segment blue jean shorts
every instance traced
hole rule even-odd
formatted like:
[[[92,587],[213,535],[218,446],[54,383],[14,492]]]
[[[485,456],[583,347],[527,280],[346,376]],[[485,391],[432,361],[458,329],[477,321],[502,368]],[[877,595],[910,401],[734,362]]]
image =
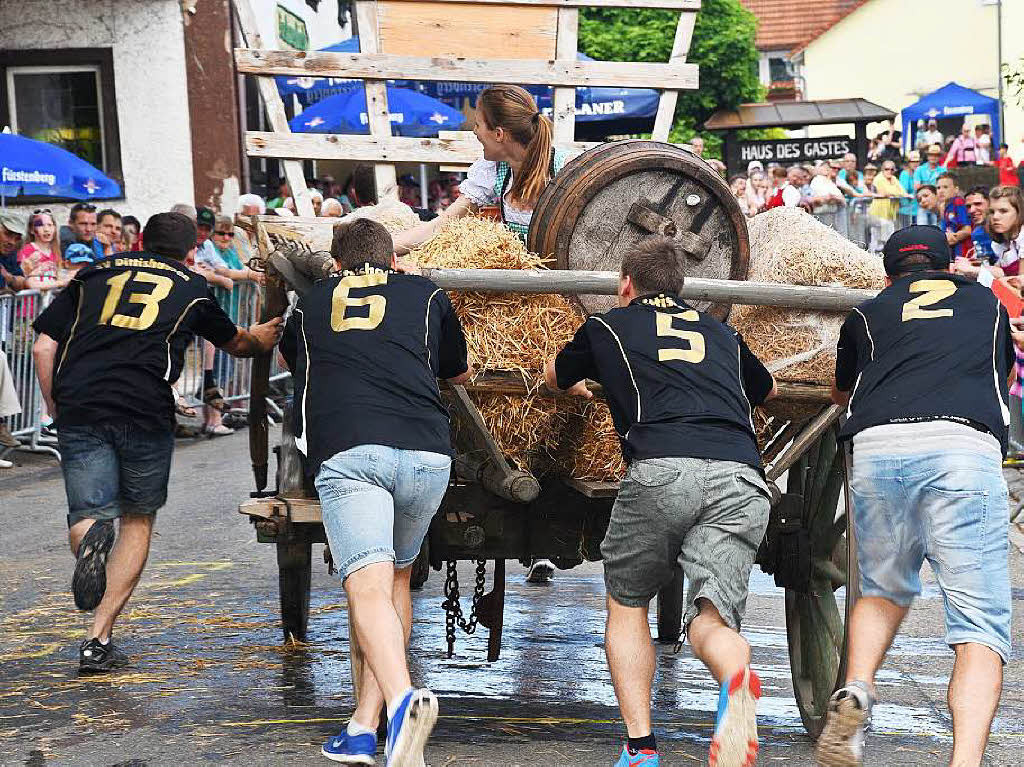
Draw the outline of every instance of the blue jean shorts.
[[[314,481],[320,498],[323,521],[335,565],[343,580],[357,570],[374,563],[393,562],[398,570],[410,566],[418,555],[423,541],[448,487],[451,464],[450,456],[430,452],[398,449],[379,445],[361,445],[336,454],[322,464]]]
[[[920,570],[926,558],[934,572],[945,602],[946,644],[979,643],[992,649],[1006,662],[1010,652],[1011,595],[1008,567],[1009,496],[998,456],[951,450],[944,452],[901,455],[854,454],[851,488],[862,595],[883,598],[906,608],[921,591]]]
[[[165,504],[174,443],[173,433],[168,430],[145,430],[127,422],[110,422],[90,425],[59,425],[58,442],[69,510],[68,517],[69,527],[84,519],[104,520],[117,518],[125,514],[153,514]]]

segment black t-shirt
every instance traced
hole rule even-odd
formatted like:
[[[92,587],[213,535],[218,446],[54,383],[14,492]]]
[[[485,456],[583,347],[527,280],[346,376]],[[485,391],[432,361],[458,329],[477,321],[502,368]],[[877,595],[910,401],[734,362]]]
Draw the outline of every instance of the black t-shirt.
[[[920,272],[900,278],[874,298],[854,309],[843,323],[837,351],[836,384],[841,391],[852,391],[847,419],[839,438],[846,439],[867,428],[890,423],[948,420],[984,428],[1000,441],[1005,454],[1009,420],[1007,380],[1014,358],[1007,313],[989,289],[965,277],[944,272]]]
[[[467,352],[461,326],[446,293],[425,277],[373,269],[363,272],[338,274],[319,281],[300,299],[287,324],[279,349],[293,372],[295,384],[294,432],[298,448],[307,457],[306,472],[315,475],[323,461],[355,446],[368,444],[451,454],[449,418],[438,389],[437,378],[454,378],[467,371]]]
[[[629,306],[590,317],[555,360],[558,387],[565,389],[586,378],[602,383],[626,459],[681,456],[735,461],[761,468],[752,421],[751,407],[762,403],[772,388],[772,376],[750,351],[736,331],[707,314],[694,310],[677,297],[660,294],[636,298]]]
[[[171,385],[182,372],[185,350],[196,333],[220,347],[233,339],[238,329],[217,303],[203,277],[188,270],[180,261],[145,252],[115,255],[82,268],[34,323],[35,330],[59,342],[53,379],[53,394],[58,410],[58,425],[90,424],[107,421],[129,421],[149,430],[174,429],[174,400]]]

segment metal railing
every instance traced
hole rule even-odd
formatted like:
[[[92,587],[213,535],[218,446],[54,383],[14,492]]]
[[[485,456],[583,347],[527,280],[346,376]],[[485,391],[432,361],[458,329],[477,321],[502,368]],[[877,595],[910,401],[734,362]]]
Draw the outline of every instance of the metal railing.
[[[22,443],[19,449],[52,454],[59,458],[54,437],[44,433],[45,406],[37,381],[32,349],[36,337],[31,324],[52,299],[51,293],[35,290],[28,290],[17,293],[0,295],[0,349],[3,349],[6,363],[20,406],[20,413],[7,415],[6,420],[9,431]]]
[[[816,207],[811,213],[817,220],[835,230],[862,249],[880,253],[885,242],[894,231],[918,222],[917,217],[917,204],[910,198],[876,197],[848,198],[845,203],[830,203]]]

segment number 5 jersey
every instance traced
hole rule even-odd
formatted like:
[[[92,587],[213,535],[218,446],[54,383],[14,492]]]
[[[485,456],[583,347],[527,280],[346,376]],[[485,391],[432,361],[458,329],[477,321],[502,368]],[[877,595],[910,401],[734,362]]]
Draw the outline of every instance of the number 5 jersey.
[[[556,358],[558,386],[564,389],[586,378],[602,383],[626,459],[688,457],[735,461],[761,468],[752,419],[752,408],[763,402],[773,387],[772,376],[750,351],[736,331],[707,314],[696,311],[673,295],[657,294],[635,298],[629,305],[591,316]]]
[[[837,350],[836,387],[851,394],[847,419],[839,438],[847,439],[866,429],[882,425],[946,420],[990,433],[1000,442],[1004,455],[1007,448],[1008,406],[1008,376],[1014,360],[1007,313],[989,289],[963,276],[941,272],[917,272],[898,278],[877,296],[852,310],[842,326]]]
[[[358,272],[345,272],[320,280],[300,299],[287,323],[279,349],[293,373],[295,384],[293,426],[297,447],[306,457],[306,473],[315,475],[321,463],[339,452],[367,444],[451,454],[449,417],[440,395],[437,380],[457,377],[467,370],[467,352],[461,326],[446,293],[425,277],[369,268]]]
[[[187,347],[196,333],[220,347],[235,338],[237,327],[216,302],[204,278],[188,269],[181,261],[149,253],[118,254],[81,269],[34,323],[34,330],[59,342],[53,377],[53,394],[57,407],[58,425],[76,425],[125,420],[148,430],[174,429],[174,399],[171,386],[181,374]]]

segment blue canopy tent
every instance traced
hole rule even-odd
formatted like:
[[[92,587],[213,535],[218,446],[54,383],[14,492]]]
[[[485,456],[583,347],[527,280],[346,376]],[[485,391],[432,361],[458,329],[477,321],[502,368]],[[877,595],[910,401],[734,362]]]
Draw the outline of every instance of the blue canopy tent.
[[[902,110],[903,132],[904,141],[908,150],[914,147],[915,141],[914,135],[916,122],[921,118],[926,122],[931,119],[940,120],[954,118],[962,118],[968,115],[988,115],[991,119],[993,147],[998,147],[1000,142],[999,107],[998,99],[987,96],[953,82],[942,87]]]
[[[659,100],[659,92],[652,89],[596,87],[581,87],[576,89],[576,111],[577,137],[581,140],[599,139],[607,136],[651,131]],[[333,78],[294,76],[277,76],[276,80],[281,96],[295,95],[305,109],[326,98],[349,92],[362,86],[360,80]],[[459,109],[466,98],[474,102],[477,94],[489,86],[485,83],[391,80],[389,85],[412,89],[443,102],[451,107]],[[549,116],[553,109],[553,89],[543,85],[532,85],[525,88],[537,99],[539,108]],[[338,52],[358,52],[360,46],[357,36],[320,50]],[[582,53],[577,53],[578,60],[589,61],[594,60]]]
[[[121,186],[89,163],[61,147],[14,134],[0,132],[0,197],[50,197],[80,200],[119,198],[121,194]]]

